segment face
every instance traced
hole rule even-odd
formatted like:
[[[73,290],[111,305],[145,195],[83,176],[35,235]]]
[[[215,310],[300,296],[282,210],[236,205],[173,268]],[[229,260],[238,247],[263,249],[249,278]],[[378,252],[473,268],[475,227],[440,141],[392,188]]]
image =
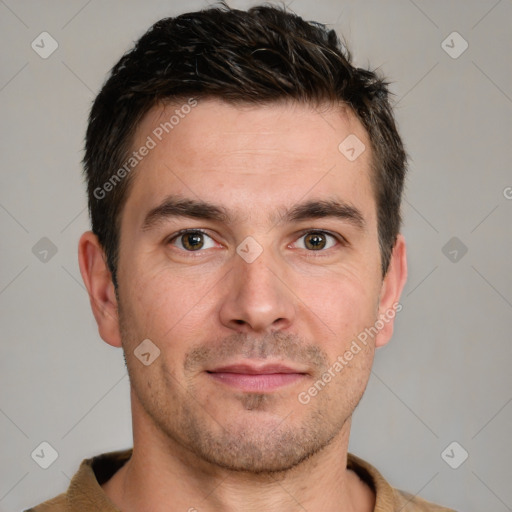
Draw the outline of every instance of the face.
[[[152,425],[171,446],[180,446],[202,460],[226,468],[254,472],[288,470],[336,440],[347,423],[367,384],[376,344],[383,344],[389,336],[389,325],[361,343],[357,338],[389,309],[397,293],[387,293],[381,274],[375,201],[370,178],[371,145],[363,128],[352,114],[340,108],[318,109],[297,104],[234,107],[217,100],[202,100],[167,133],[154,130],[170,119],[177,106],[151,109],[138,128],[134,147],[139,148],[151,138],[156,144],[139,163],[121,217],[118,308],[121,337],[131,381],[134,414]],[[355,135],[367,148],[356,160],[348,159],[337,146],[349,135]],[[145,349],[147,366],[136,357],[137,348],[146,338],[152,341]]]

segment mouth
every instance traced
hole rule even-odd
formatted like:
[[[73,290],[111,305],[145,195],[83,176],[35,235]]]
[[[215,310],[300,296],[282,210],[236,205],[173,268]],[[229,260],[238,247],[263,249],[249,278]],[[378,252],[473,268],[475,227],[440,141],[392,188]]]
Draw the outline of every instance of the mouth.
[[[212,370],[207,370],[207,374],[216,381],[229,387],[238,389],[239,391],[248,392],[269,393],[298,382],[305,378],[308,374],[302,369],[280,364],[264,364],[249,363],[245,364],[235,364],[216,368]]]

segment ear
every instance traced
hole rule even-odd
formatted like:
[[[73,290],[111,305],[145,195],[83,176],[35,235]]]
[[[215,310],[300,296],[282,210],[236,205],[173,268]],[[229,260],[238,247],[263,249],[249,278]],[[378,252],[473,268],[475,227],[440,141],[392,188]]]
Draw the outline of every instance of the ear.
[[[107,343],[116,347],[121,347],[121,338],[120,334],[117,301],[111,275],[107,265],[103,249],[96,235],[89,230],[80,237],[78,249],[79,263],[81,275],[89,295],[91,307],[98,326],[100,336]]]
[[[403,236],[399,234],[392,252],[390,263],[388,270],[383,280],[380,296],[377,321],[380,320],[385,325],[379,331],[375,339],[375,347],[380,347],[386,345],[392,336],[395,316],[403,308],[399,301],[400,297],[407,278],[406,243]]]

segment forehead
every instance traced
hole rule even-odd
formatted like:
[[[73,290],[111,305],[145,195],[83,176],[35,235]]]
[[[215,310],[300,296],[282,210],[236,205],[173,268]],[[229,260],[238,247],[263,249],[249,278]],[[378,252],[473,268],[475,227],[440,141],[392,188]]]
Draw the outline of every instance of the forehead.
[[[125,212],[146,212],[170,194],[223,204],[242,218],[248,218],[273,209],[286,208],[304,198],[321,199],[334,196],[350,203],[372,203],[370,172],[371,151],[367,133],[353,113],[347,108],[322,106],[318,108],[293,102],[261,105],[232,105],[222,101],[207,99],[181,103],[155,107],[146,114],[137,129],[133,145],[134,152],[145,146],[150,147],[137,165],[126,203]],[[374,215],[374,204],[366,204],[367,215]]]

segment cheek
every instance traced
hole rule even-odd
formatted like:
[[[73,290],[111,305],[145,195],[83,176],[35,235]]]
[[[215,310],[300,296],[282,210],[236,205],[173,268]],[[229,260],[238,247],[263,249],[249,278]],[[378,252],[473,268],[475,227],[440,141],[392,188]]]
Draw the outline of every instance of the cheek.
[[[366,275],[364,279],[359,275],[352,272],[344,271],[344,273],[326,272],[321,275],[309,276],[302,275],[300,279],[296,280],[294,287],[302,305],[303,314],[317,324],[323,324],[328,333],[328,338],[337,346],[341,342],[355,336],[366,327],[374,323],[377,312],[379,287],[374,283],[378,280],[371,280]]]
[[[212,309],[215,305],[215,289],[207,276],[200,280],[192,279],[182,273],[167,270],[154,272],[134,272],[134,278],[130,280],[127,288],[126,315],[134,333],[141,339],[149,338],[163,350],[172,350],[174,360],[179,361],[180,353],[185,353],[196,340],[200,340],[211,327],[205,324],[215,318]]]

